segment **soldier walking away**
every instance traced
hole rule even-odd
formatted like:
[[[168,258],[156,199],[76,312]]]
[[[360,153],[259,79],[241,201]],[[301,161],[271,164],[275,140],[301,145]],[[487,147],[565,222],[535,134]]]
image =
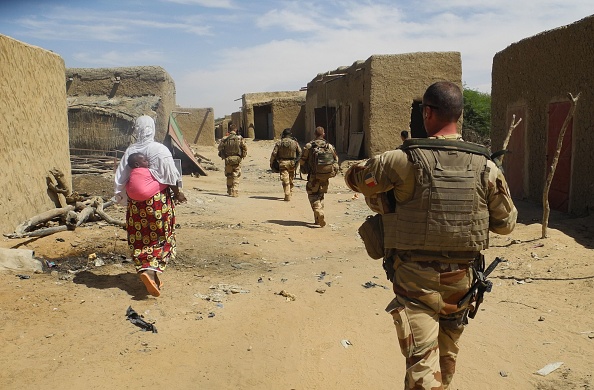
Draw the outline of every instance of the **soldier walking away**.
[[[218,148],[218,154],[225,162],[225,172],[227,188],[227,194],[234,197],[238,196],[239,179],[241,175],[241,162],[247,155],[247,146],[243,137],[237,134],[237,129],[236,125],[232,124],[229,127],[229,135],[225,136],[220,142]]]
[[[337,175],[338,169],[338,157],[333,146],[324,139],[325,132],[323,127],[316,127],[315,132],[316,138],[305,145],[300,160],[301,171],[308,175],[307,180],[306,189],[311,207],[314,213],[315,223],[322,227],[326,225],[324,213],[324,195],[328,192],[329,179]]]
[[[383,240],[384,268],[393,285],[395,296],[385,310],[393,316],[401,350],[406,362],[405,389],[449,389],[454,374],[459,347],[458,343],[469,317],[473,318],[482,299],[482,293],[469,300],[463,299],[476,280],[484,280],[484,258],[480,251],[487,248],[489,231],[499,234],[509,234],[515,227],[517,214],[503,173],[491,159],[484,146],[463,141],[457,131],[457,122],[463,110],[463,97],[459,87],[453,83],[444,81],[433,84],[424,93],[421,110],[429,139],[407,139],[401,148],[389,151],[353,166],[346,172],[345,181],[350,188],[365,195],[368,205],[381,216],[383,232],[378,234]]]
[[[302,153],[301,148],[296,140],[292,136],[290,127],[284,130],[283,130],[281,138],[275,145],[270,158],[270,167],[275,172],[279,172],[284,192],[284,201],[290,201],[293,191],[296,166]]]

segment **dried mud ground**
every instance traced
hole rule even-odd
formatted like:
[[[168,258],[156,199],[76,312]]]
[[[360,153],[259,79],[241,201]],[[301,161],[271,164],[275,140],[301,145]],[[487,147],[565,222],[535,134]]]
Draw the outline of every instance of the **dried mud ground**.
[[[239,198],[227,197],[223,173],[219,170],[198,178],[184,176],[184,191],[189,201],[177,208],[178,256],[163,275],[163,294],[160,298],[148,297],[128,258],[124,231],[104,223],[89,223],[74,230],[36,239],[0,240],[1,247],[34,248],[37,259],[54,266],[23,280],[8,271],[0,273],[0,389],[326,389],[402,389],[404,365],[390,316],[383,311],[393,296],[379,261],[368,258],[356,230],[368,213],[364,200],[345,188],[342,175],[332,180],[326,199],[327,227],[315,227],[302,180],[298,180],[292,202],[283,202],[279,177],[267,170],[272,141],[249,141]],[[491,235],[491,247],[486,253],[488,263],[498,255],[508,260],[493,272],[494,287],[461,338],[461,350],[452,389],[594,389],[594,320],[592,302],[594,295],[594,218],[575,218],[552,212],[546,239],[541,239],[541,207],[520,201],[518,226],[510,236]],[[75,190],[110,197],[112,179],[108,175],[75,179]],[[158,333],[145,332],[126,319],[126,308],[131,307],[157,328]],[[214,147],[196,147],[196,151],[212,160],[219,169],[223,167]],[[555,361],[563,364],[545,377],[535,372]],[[112,206],[106,212],[123,220],[124,209]],[[91,258],[94,253],[105,265]]]

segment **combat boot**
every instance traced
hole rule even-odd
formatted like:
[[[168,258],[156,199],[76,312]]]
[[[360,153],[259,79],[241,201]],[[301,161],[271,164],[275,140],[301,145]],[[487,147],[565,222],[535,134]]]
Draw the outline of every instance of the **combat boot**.
[[[234,197],[238,197],[238,192],[237,190],[233,190],[231,196]]]
[[[326,224],[324,217],[324,214],[319,214],[319,215],[317,219],[317,223],[320,227],[324,227]]]
[[[284,199],[284,201],[290,201],[291,199],[291,195],[289,194],[285,194]]]

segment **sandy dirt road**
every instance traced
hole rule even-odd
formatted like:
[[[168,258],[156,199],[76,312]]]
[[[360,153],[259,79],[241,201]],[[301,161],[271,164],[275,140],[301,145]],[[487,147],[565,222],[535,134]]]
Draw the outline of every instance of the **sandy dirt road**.
[[[0,389],[300,389],[402,389],[404,365],[390,316],[383,311],[393,295],[379,261],[368,258],[356,230],[369,212],[364,201],[346,188],[341,175],[331,180],[326,202],[327,227],[314,226],[303,180],[298,180],[292,202],[284,202],[279,177],[267,169],[273,141],[249,141],[239,198],[227,197],[223,171],[209,171],[208,177],[184,177],[184,191],[189,201],[177,208],[178,259],[165,271],[163,294],[158,298],[148,297],[128,258],[124,230],[98,222],[39,239],[1,240],[1,247],[34,248],[37,258],[53,262],[56,266],[24,280],[16,277],[17,272],[0,272]],[[549,238],[541,239],[540,208],[521,201],[519,227],[509,236],[492,235],[487,260],[499,255],[509,260],[494,271],[493,289],[463,335],[453,389],[594,389],[594,318],[591,307],[594,296],[594,219],[551,214]],[[157,327],[158,333],[143,332],[125,318],[129,306]],[[195,149],[223,169],[214,147]],[[534,372],[553,362],[563,362],[562,366],[545,377]],[[108,214],[123,219],[124,209],[110,207]],[[99,267],[87,256],[94,253],[106,263]]]

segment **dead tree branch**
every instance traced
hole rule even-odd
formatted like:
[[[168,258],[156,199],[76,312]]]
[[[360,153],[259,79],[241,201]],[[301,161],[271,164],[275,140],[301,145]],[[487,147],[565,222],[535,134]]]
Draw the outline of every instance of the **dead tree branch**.
[[[75,206],[70,205],[63,208],[58,208],[44,212],[33,217],[19,225],[15,230],[15,234],[20,235],[24,235],[33,230],[37,226],[43,223],[45,223],[55,218],[65,215],[70,211],[74,210]]]
[[[515,122],[515,114],[512,115],[512,120],[506,137],[504,141],[502,149],[505,150],[507,149],[513,130],[519,125],[523,118],[519,118],[518,122]],[[502,155],[500,161],[503,162],[504,155]]]
[[[125,222],[119,221],[113,218],[106,213],[104,209],[114,204],[113,200],[104,203],[102,197],[93,197],[84,202],[78,202],[74,205],[70,205],[66,207],[50,210],[33,217],[27,221],[18,226],[14,233],[3,235],[9,238],[42,237],[58,232],[69,230],[74,230],[83,223],[90,220],[103,220],[110,224],[122,227],[126,226]],[[64,223],[58,226],[44,227],[39,226],[57,218],[58,218]]]

